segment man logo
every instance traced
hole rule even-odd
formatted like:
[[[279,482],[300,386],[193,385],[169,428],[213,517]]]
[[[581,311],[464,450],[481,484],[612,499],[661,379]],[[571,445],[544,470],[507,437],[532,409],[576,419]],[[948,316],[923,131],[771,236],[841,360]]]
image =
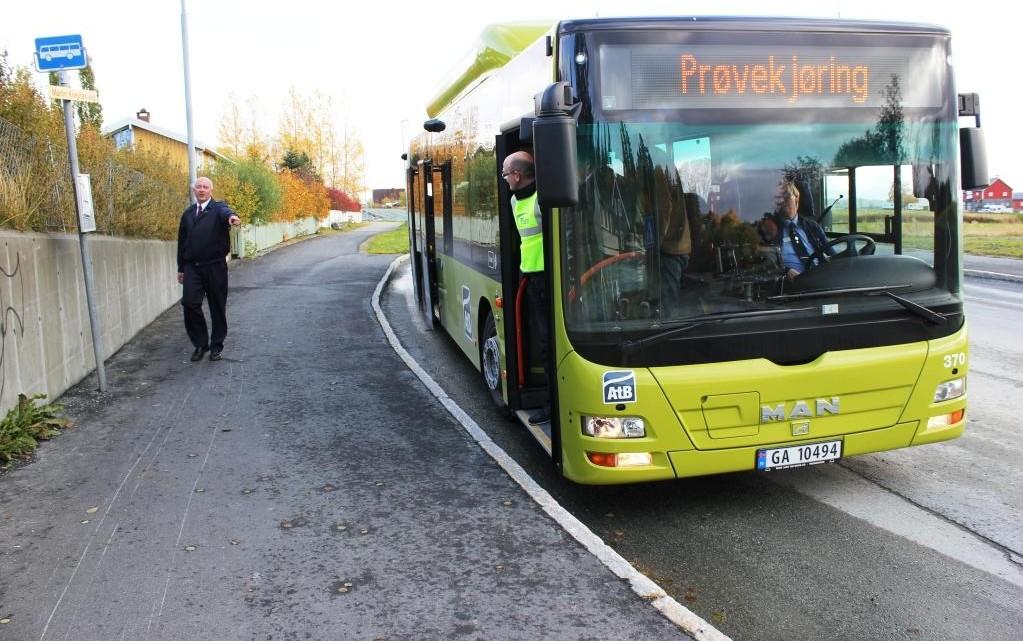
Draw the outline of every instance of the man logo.
[[[603,373],[603,403],[608,404],[629,403],[637,401],[637,395],[635,377],[634,371],[611,371]]]

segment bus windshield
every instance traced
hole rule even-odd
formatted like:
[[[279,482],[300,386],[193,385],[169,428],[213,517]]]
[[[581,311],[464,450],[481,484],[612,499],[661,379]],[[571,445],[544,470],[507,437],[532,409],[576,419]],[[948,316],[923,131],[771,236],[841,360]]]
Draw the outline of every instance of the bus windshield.
[[[728,322],[702,323],[690,334],[755,333],[765,327],[836,326],[904,318],[914,304],[932,312],[931,320],[961,313],[959,227],[957,203],[957,126],[946,35],[932,34],[652,33],[606,32],[577,36],[574,60],[584,101],[578,136],[580,168],[579,205],[563,212],[561,227],[563,306],[572,343],[636,341],[712,315],[726,315]],[[946,334],[959,327],[950,320]]]

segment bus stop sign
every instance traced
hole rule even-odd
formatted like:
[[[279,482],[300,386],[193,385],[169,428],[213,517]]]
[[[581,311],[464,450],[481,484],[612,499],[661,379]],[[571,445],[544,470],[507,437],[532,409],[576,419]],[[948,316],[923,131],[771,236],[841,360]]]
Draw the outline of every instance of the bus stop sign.
[[[39,38],[35,39],[36,50],[35,55],[36,70],[42,72],[81,69],[88,67],[87,55],[80,34]]]

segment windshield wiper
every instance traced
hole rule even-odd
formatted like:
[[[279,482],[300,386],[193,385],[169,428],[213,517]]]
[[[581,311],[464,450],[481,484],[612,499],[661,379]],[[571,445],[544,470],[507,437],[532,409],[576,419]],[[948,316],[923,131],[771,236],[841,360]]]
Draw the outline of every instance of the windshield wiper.
[[[736,319],[788,314],[803,311],[813,310],[813,307],[758,310],[739,312],[722,312],[691,317],[681,320],[680,324],[639,339],[623,341],[621,345],[623,364],[629,355],[647,346],[665,341],[707,324],[716,323]]]
[[[912,285],[881,285],[879,286],[855,287],[814,290],[803,292],[787,294],[782,294],[768,297],[767,300],[780,302],[813,298],[845,295],[852,294],[883,294],[891,292],[893,290],[910,288]]]
[[[948,323],[948,317],[891,292],[895,289],[908,289],[912,285],[885,285],[878,286],[851,288],[840,288],[825,290],[819,290],[774,296],[767,298],[772,301],[783,301],[822,297],[856,294],[868,296],[886,296],[898,303],[907,310],[921,318],[933,324]]]
[[[935,311],[893,293],[889,291],[885,290],[870,295],[885,295],[898,303],[912,313],[924,319],[933,324],[937,324],[948,323],[948,317]]]

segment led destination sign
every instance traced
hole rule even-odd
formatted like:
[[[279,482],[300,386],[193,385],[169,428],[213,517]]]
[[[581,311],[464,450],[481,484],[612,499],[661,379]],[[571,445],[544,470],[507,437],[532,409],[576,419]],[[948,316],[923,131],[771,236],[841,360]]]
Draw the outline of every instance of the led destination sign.
[[[800,95],[813,94],[818,95],[847,96],[855,103],[861,104],[865,102],[869,93],[870,66],[861,64],[853,66],[836,60],[835,56],[831,56],[827,64],[812,64],[800,63],[798,55],[792,55],[790,66],[777,61],[774,55],[767,56],[766,64],[704,64],[694,54],[687,53],[680,55],[679,68],[681,77],[680,92],[683,96],[704,96],[711,92],[716,95],[744,95],[748,92],[754,95],[785,95],[789,103],[796,103]]]
[[[944,56],[938,48],[902,47],[837,47],[769,45],[742,46],[726,45],[606,45],[600,47],[601,104],[604,110],[686,108],[709,108],[880,107],[886,102],[885,89],[897,77],[903,107],[940,107],[940,88],[933,79],[943,77]]]

